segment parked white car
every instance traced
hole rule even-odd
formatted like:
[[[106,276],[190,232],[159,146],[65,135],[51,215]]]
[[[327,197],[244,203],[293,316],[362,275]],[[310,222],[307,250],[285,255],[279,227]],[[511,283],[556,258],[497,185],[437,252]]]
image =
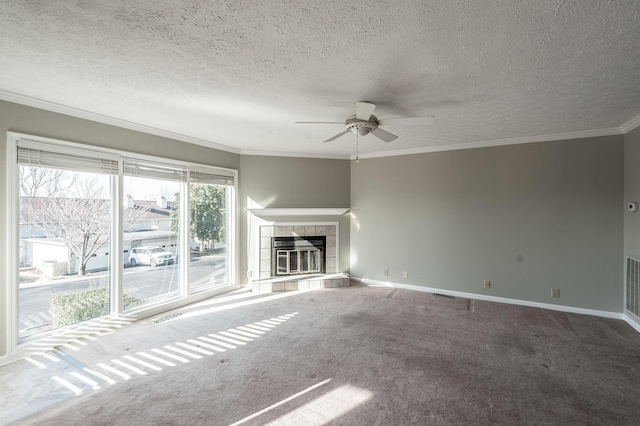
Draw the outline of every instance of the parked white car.
[[[173,264],[175,261],[175,255],[158,246],[152,247],[146,246],[144,247],[137,247],[132,249],[128,259],[131,266],[135,266],[138,264],[145,264],[153,267],[166,264]]]

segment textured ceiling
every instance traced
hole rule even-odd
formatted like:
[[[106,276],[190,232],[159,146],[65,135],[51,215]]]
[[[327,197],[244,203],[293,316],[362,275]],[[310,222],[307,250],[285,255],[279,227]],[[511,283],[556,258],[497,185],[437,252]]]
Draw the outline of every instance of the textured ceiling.
[[[0,1],[0,98],[36,102],[54,109],[98,114],[99,120],[123,119],[125,127],[139,125],[198,143],[224,146],[237,152],[298,153],[302,155],[348,156],[355,153],[355,135],[350,134],[326,145],[320,142],[344,129],[339,125],[295,125],[294,121],[343,121],[352,113],[354,101],[367,100],[377,104],[376,116],[386,118],[408,115],[434,115],[437,123],[427,128],[385,127],[401,137],[388,145],[370,135],[360,139],[360,154],[381,155],[390,150],[407,152],[478,144],[490,141],[545,139],[548,135],[618,133],[640,116],[640,0],[567,0],[454,0],[404,1],[382,0],[320,1],[278,0],[224,1],[148,0],[144,1],[94,0],[58,1],[4,0]]]

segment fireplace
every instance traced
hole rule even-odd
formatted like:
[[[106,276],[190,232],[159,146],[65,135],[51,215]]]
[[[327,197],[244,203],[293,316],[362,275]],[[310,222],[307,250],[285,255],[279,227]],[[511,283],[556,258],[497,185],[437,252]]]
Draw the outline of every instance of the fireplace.
[[[286,278],[298,275],[305,275],[311,277],[315,274],[334,274],[339,271],[338,258],[338,224],[334,222],[310,222],[302,224],[276,223],[260,225],[258,230],[259,242],[256,252],[258,256],[256,268],[259,272],[258,279]]]
[[[252,280],[252,291],[256,293],[266,293],[286,291],[298,291],[315,290],[326,288],[348,287],[350,283],[349,277],[345,274],[340,273],[339,258],[339,235],[338,222],[327,222],[277,223],[257,225],[257,233],[258,239],[255,252],[257,256],[255,266],[259,273],[258,277]]]
[[[271,270],[271,275],[276,276],[297,275],[319,273],[325,273],[326,245],[326,236],[294,236],[292,237],[272,237],[272,250],[271,257],[272,261]]]

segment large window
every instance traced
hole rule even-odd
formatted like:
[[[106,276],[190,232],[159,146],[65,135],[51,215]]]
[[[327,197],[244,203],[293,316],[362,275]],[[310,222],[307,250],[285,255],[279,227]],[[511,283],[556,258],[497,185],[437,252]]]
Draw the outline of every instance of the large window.
[[[14,171],[15,195],[19,207],[13,212],[18,229],[13,244],[19,250],[12,259],[16,288],[14,315],[18,340],[56,328],[107,315],[143,312],[147,309],[158,309],[170,302],[185,303],[233,286],[234,245],[235,171],[89,147],[70,143],[16,135],[10,141],[19,161],[9,169]]]

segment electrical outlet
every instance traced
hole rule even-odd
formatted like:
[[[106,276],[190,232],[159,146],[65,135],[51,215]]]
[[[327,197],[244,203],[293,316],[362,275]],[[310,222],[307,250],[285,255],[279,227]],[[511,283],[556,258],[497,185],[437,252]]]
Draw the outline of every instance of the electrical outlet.
[[[408,278],[408,273],[409,272],[405,271],[403,273],[403,278]]]
[[[489,280],[484,280],[484,288],[491,288],[491,281]]]
[[[551,291],[551,297],[554,298],[560,298],[560,289],[556,288],[552,288]]]
[[[389,276],[389,269],[384,269],[383,273],[385,277],[386,276]]]
[[[252,276],[252,270],[247,270],[247,278],[251,278]]]

